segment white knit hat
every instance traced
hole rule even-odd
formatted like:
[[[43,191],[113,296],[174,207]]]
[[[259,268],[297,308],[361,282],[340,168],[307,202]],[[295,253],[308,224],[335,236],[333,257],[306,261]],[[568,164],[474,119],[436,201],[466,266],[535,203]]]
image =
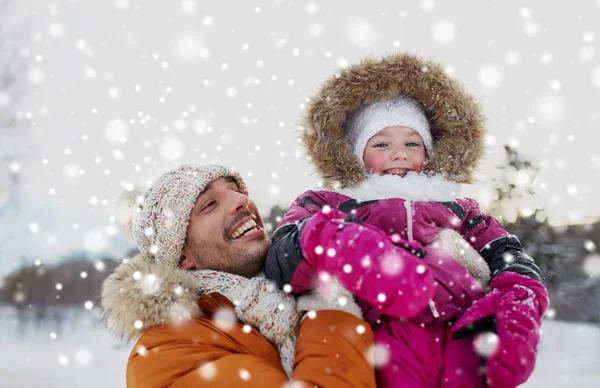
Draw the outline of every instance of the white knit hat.
[[[247,194],[246,186],[239,174],[219,165],[209,165],[201,166],[183,165],[178,168],[163,174],[150,188],[145,194],[138,188],[123,192],[115,204],[115,214],[117,223],[128,239],[133,240],[137,245],[141,254],[147,258],[167,262],[176,268],[179,264],[182,250],[185,241],[190,215],[198,196],[210,182],[220,177],[230,176],[235,179],[241,191]]]
[[[431,153],[433,146],[430,125],[423,110],[414,98],[406,96],[401,96],[391,99],[381,100],[371,104],[363,104],[355,111],[348,116],[344,125],[344,133],[354,153],[363,165],[363,157],[364,149],[369,139],[388,126],[405,126],[414,130],[420,135],[424,142],[427,151]]]

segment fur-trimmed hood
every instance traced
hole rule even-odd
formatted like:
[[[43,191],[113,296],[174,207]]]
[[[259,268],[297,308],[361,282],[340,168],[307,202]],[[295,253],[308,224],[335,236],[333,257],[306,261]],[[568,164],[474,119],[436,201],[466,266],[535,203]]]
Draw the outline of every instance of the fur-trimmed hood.
[[[347,116],[363,103],[370,103],[403,95],[414,97],[424,110],[430,122],[434,148],[424,166],[423,173],[441,175],[455,183],[472,183],[474,172],[485,150],[484,144],[485,128],[484,118],[474,97],[465,91],[459,82],[451,78],[440,64],[408,54],[398,54],[385,57],[380,60],[366,59],[357,65],[349,67],[327,80],[316,95],[312,99],[303,121],[304,127],[301,138],[307,152],[328,188],[343,187],[353,187],[366,179],[368,175],[361,162],[357,159],[344,135],[343,127]]]
[[[198,289],[197,282],[189,272],[173,267],[166,263],[147,259],[138,254],[119,265],[111,275],[103,282],[102,289],[101,301],[108,327],[117,334],[127,340],[137,339],[149,327],[181,321],[202,315],[197,303]]]

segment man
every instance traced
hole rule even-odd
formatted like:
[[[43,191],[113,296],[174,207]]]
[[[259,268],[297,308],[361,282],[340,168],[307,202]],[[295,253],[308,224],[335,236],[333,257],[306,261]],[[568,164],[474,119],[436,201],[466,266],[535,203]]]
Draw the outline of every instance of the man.
[[[139,338],[130,355],[127,370],[127,385],[131,387],[244,386],[279,387],[289,381],[320,387],[375,386],[374,370],[366,356],[373,342],[371,329],[357,316],[339,310],[354,311],[351,296],[345,308],[339,305],[335,289],[327,300],[312,294],[297,302],[302,311],[315,310],[300,322],[295,300],[257,276],[263,267],[270,241],[255,205],[249,198],[243,181],[239,175],[221,166],[194,166],[184,165],[161,176],[144,195],[138,191],[125,192],[117,204],[117,220],[124,232],[137,243],[140,253],[119,265],[103,284],[102,302],[108,327],[127,340]]]

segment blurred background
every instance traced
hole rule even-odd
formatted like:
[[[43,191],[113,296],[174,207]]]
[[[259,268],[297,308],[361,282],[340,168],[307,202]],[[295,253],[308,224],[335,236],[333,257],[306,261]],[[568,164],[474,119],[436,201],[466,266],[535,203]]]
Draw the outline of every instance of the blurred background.
[[[546,274],[553,302],[545,322],[536,371],[525,387],[597,387],[600,383],[600,200],[600,51],[600,0],[565,2],[479,0],[448,2],[430,0],[395,2],[257,0],[253,1],[155,0],[59,0],[44,2],[0,0],[0,387],[125,387],[125,366],[131,344],[123,344],[104,329],[97,300],[101,282],[121,260],[136,251],[134,246],[120,235],[112,217],[112,205],[119,193],[133,185],[146,187],[162,173],[183,163],[220,163],[238,170],[249,184],[250,192],[272,231],[290,202],[304,190],[321,185],[297,140],[301,116],[308,99],[328,76],[364,57],[409,51],[440,62],[478,98],[488,119],[487,156],[477,175],[478,183],[464,188],[461,195],[475,198],[518,237]]]

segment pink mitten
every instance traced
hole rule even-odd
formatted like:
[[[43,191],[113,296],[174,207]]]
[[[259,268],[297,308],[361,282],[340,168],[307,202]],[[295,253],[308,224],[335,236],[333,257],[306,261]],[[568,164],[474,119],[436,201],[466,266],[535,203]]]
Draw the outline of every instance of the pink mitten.
[[[490,293],[474,303],[457,322],[453,331],[453,338],[457,339],[476,334],[482,334],[475,339],[475,347],[482,359],[482,372],[489,387],[512,388],[526,381],[534,369],[540,335],[541,320],[549,304],[549,295],[543,284],[536,280],[513,272],[503,272],[491,282]]]
[[[313,269],[318,277],[320,286],[326,290],[329,279],[333,276],[348,290],[369,303],[383,313],[398,317],[410,318],[421,312],[426,306],[434,291],[434,280],[429,268],[420,258],[426,253],[419,244],[407,242],[398,238],[392,239],[379,229],[373,226],[359,224],[342,212],[325,206],[322,211],[309,218],[302,227],[300,242],[304,258]]]

